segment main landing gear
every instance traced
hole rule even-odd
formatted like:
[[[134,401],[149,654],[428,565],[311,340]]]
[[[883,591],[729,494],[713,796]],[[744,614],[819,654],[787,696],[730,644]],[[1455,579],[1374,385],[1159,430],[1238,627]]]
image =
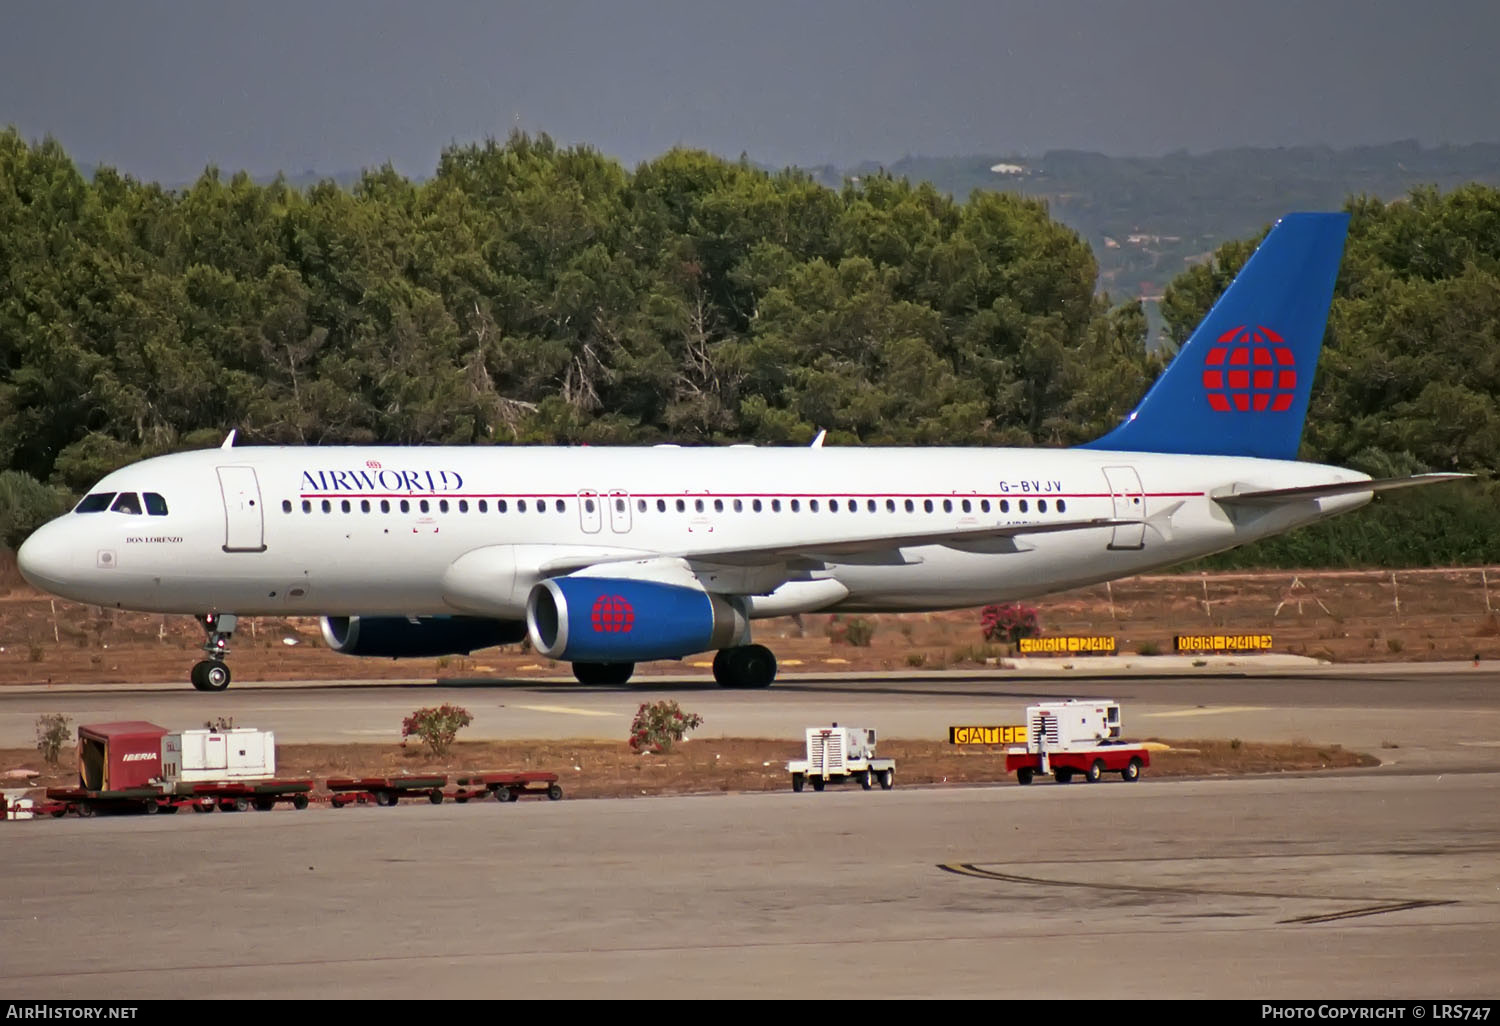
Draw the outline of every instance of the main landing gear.
[[[763,645],[744,645],[720,650],[713,660],[713,675],[718,685],[728,688],[760,688],[769,686],[775,678],[777,666],[774,654]]]
[[[197,616],[207,635],[203,648],[208,658],[193,665],[190,678],[195,689],[202,691],[223,691],[230,685],[231,674],[225,660],[228,650],[228,643],[237,625],[237,618],[234,614],[218,613]]]

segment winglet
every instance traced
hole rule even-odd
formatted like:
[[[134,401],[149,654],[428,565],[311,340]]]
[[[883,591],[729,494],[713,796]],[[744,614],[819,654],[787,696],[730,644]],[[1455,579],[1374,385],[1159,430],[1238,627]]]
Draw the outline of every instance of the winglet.
[[[221,446],[221,449],[229,449],[233,447],[233,443],[236,435],[236,429],[232,429]]]
[[[822,448],[828,430],[824,429],[819,431],[817,435],[810,445],[811,448]]]

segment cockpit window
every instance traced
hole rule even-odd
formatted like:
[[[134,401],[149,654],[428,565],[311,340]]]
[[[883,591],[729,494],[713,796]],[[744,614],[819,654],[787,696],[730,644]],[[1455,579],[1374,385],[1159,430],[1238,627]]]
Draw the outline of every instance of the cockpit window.
[[[111,511],[134,515],[140,515],[142,510],[139,498],[136,493],[126,492],[118,495],[111,507]]]
[[[107,510],[116,493],[96,493],[88,495],[79,502],[75,509],[76,513],[95,513]]]
[[[168,513],[167,505],[163,497],[157,493],[143,493],[143,497],[147,513],[153,516],[166,516]]]

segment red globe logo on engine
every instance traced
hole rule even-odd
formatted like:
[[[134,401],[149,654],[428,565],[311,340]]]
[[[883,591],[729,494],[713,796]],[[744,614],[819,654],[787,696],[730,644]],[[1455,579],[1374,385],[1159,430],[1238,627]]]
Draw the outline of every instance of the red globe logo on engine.
[[[628,633],[633,629],[634,615],[633,606],[620,595],[600,595],[593,605],[591,612],[592,628],[597,633]]]
[[[1278,333],[1262,325],[1252,328],[1242,324],[1220,335],[1215,346],[1209,349],[1203,374],[1203,384],[1211,407],[1217,411],[1286,411],[1292,406],[1297,381],[1294,354]]]

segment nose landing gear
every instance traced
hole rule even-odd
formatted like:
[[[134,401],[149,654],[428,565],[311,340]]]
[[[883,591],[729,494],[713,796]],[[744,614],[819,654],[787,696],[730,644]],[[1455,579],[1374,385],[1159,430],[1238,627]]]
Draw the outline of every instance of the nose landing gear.
[[[207,635],[203,649],[208,657],[193,666],[190,679],[195,689],[202,691],[223,691],[230,685],[231,673],[224,659],[228,652],[228,643],[237,625],[237,617],[233,614],[211,614],[197,616]]]

